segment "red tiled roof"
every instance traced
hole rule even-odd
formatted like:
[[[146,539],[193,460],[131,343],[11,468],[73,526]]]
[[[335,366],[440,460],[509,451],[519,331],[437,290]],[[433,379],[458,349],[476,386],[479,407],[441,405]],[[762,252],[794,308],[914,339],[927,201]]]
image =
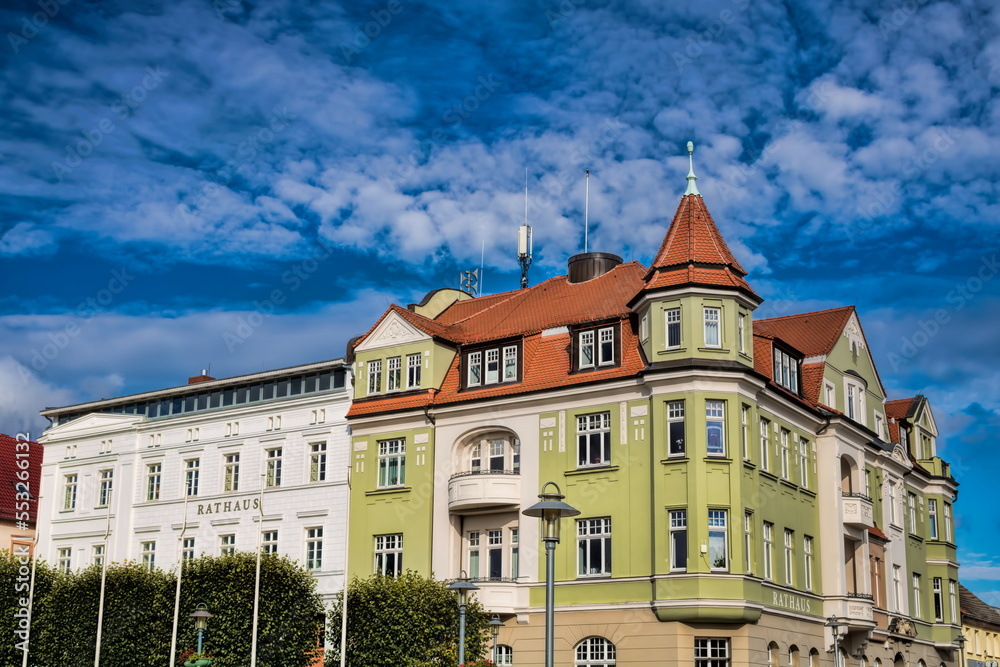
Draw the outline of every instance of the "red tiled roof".
[[[825,368],[825,363],[816,363],[812,364],[802,364],[800,372],[801,389],[803,396],[813,403],[822,404],[820,399]]]
[[[33,441],[20,441],[27,444],[27,458],[16,456],[25,453],[23,445],[18,452],[18,439],[0,433],[0,518],[4,519],[17,520],[18,516],[16,495],[24,483],[32,497],[29,501],[29,522],[35,522],[37,512],[37,500],[41,479],[41,468],[43,453],[43,446]],[[18,478],[19,466],[17,461],[28,460],[28,479],[25,481]]]
[[[454,302],[434,319],[443,325],[452,325],[480,312],[489,307],[512,296],[517,291],[509,291],[491,295],[487,295]]]
[[[754,320],[754,334],[764,334],[779,338],[803,353],[806,357],[826,355],[831,351],[844,329],[850,316],[855,310],[853,306],[759,320]]]
[[[910,398],[898,399],[885,402],[886,416],[890,419],[906,419],[916,398],[915,396]]]
[[[432,403],[433,397],[430,391],[406,396],[390,394],[374,400],[365,400],[352,402],[347,417],[376,413],[391,410],[399,410],[423,407]]]
[[[700,195],[687,195],[682,197],[681,201],[666,235],[650,268],[650,275],[654,270],[696,263],[730,266],[743,277],[747,273],[733,256]]]
[[[963,585],[959,583],[960,607],[960,612],[963,617],[963,623],[969,623],[969,621],[976,621],[987,624],[994,628],[1000,628],[1000,612],[983,601]]]
[[[884,534],[884,532],[880,530],[876,525],[867,529],[868,533],[877,537],[885,541],[890,541],[890,538]]]

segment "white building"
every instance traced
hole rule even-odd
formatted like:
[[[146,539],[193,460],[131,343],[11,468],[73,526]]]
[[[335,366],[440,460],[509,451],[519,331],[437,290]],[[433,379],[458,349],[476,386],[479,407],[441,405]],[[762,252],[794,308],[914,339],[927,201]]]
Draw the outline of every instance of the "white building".
[[[196,375],[184,386],[43,411],[53,424],[38,441],[45,447],[38,518],[39,556],[66,570],[98,563],[134,560],[170,570],[180,559],[234,551],[254,551],[260,522],[264,549],[297,559],[312,571],[327,603],[343,586],[349,440],[345,414],[350,403],[348,370],[340,359],[220,380]]]

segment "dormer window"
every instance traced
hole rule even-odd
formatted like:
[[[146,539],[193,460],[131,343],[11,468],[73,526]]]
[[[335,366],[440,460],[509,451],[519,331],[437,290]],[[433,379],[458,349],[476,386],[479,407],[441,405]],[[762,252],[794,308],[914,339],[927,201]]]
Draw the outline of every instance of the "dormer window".
[[[518,345],[512,344],[466,352],[465,359],[466,370],[465,375],[467,388],[518,381],[519,377],[518,355]]]
[[[773,352],[774,358],[774,381],[781,386],[796,394],[799,394],[799,381],[798,377],[799,373],[798,360],[779,348],[775,347]]]
[[[612,325],[591,329],[581,330],[576,333],[576,370],[588,370],[618,365],[618,325]]]

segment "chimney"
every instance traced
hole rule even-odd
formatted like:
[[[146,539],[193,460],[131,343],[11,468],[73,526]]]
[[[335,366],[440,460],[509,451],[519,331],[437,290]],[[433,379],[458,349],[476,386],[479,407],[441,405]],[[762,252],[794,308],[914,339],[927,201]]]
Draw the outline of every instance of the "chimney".
[[[200,375],[193,376],[188,378],[187,384],[191,385],[215,380],[216,378],[207,375],[207,370],[203,369]]]
[[[589,252],[571,256],[568,261],[568,279],[570,283],[581,283],[603,275],[622,263],[622,258],[614,254],[598,252]]]

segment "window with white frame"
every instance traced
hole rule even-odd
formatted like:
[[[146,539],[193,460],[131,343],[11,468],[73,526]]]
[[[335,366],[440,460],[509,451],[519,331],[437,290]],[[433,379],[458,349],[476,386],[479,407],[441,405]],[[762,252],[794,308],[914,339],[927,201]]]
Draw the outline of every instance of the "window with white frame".
[[[518,345],[506,345],[499,347],[472,351],[465,354],[466,371],[465,375],[467,388],[509,382],[514,382],[518,380]]]
[[[943,621],[943,593],[942,578],[938,577],[934,577],[932,582],[933,590],[934,616],[935,622],[939,622]]]
[[[224,491],[230,492],[239,490],[240,472],[240,453],[225,454],[224,461]]]
[[[405,439],[393,439],[391,440],[379,441],[379,471],[378,484],[379,488],[401,486],[405,485]]]
[[[155,566],[156,545],[156,541],[143,541],[141,544],[141,562],[143,567],[148,570],[153,570]]]
[[[68,547],[64,547],[57,550],[57,569],[63,573],[69,573],[71,570],[71,557],[72,549]]]
[[[468,552],[467,565],[467,575],[471,580],[476,581],[480,579],[480,554],[481,540],[479,531],[470,531],[467,537]]]
[[[195,538],[183,538],[182,542],[181,557],[183,561],[195,559]]]
[[[903,606],[902,579],[901,567],[897,565],[894,565],[892,574],[893,580],[893,599],[894,611],[900,613],[904,613]]]
[[[703,309],[704,319],[704,339],[706,347],[721,347],[721,309],[716,307],[706,307]]]
[[[761,470],[769,471],[769,437],[770,421],[761,417],[759,425],[760,453],[760,464]]]
[[[865,424],[865,406],[864,399],[865,389],[861,384],[854,382],[845,380],[846,386],[846,405],[848,417],[862,424]]]
[[[944,532],[943,537],[946,542],[953,542],[952,529],[952,509],[951,504],[945,502],[943,503],[944,525]]]
[[[949,605],[950,615],[949,619],[952,624],[960,624],[961,620],[958,615],[956,587],[956,582],[953,580],[949,580]]]
[[[640,341],[645,343],[648,339],[649,335],[649,325],[648,314],[644,313],[640,320]]]
[[[927,520],[928,524],[928,535],[930,540],[938,540],[938,514],[937,499],[928,499],[928,516]]]
[[[832,408],[836,409],[836,398],[835,385],[829,382],[824,382],[824,404]]]
[[[799,388],[799,371],[798,360],[780,348],[774,346],[773,351],[773,365],[774,379],[776,383],[793,393],[798,394]]]
[[[917,533],[917,512],[916,514],[917,499],[916,495],[909,491],[907,495],[909,526],[909,531],[912,535]]]
[[[809,489],[809,442],[805,439],[800,439],[798,447],[799,449],[800,486],[805,489]]]
[[[794,531],[785,528],[784,535],[785,586],[794,586]]]
[[[113,488],[113,470],[109,469],[99,471],[99,480],[98,507],[107,507],[111,500],[111,496]]]
[[[708,400],[706,404],[707,453],[710,456],[725,456],[725,423],[724,419],[725,413],[724,409],[725,405],[724,401]]]
[[[516,581],[519,577],[519,528],[509,528],[511,548],[510,575],[512,580]]]
[[[694,663],[695,667],[729,667],[730,663],[730,640],[727,638],[695,638],[694,649]]]
[[[745,404],[741,406],[741,448],[744,461],[750,461],[750,429],[749,425],[750,415],[750,407]]]
[[[490,581],[499,581],[503,580],[504,562],[504,555],[503,532],[501,529],[490,529],[486,531],[486,578]]]
[[[581,331],[577,334],[577,365],[579,369],[590,369],[603,366],[615,365],[616,361],[616,327],[609,326],[600,328]]]
[[[399,534],[375,535],[375,563],[374,570],[376,574],[394,577],[402,574],[403,542],[403,535]]]
[[[318,570],[322,568],[323,558],[323,527],[310,527],[305,530],[306,535],[305,539],[306,563],[306,568],[310,570]]]
[[[612,327],[606,327],[598,330],[598,366],[614,365],[616,360],[615,349],[615,329]]]
[[[765,521],[763,524],[763,579],[770,581],[773,579],[773,524]]]
[[[738,351],[742,354],[746,353],[745,333],[746,331],[746,316],[743,312],[738,315]]]
[[[668,456],[675,457],[684,456],[686,452],[685,437],[685,405],[684,401],[669,401],[667,405],[668,439]]]
[[[274,529],[275,530],[266,530],[262,532],[262,547],[263,553],[278,554],[278,530]]]
[[[282,478],[282,447],[267,449],[266,468],[266,487],[280,487]]]
[[[708,549],[709,561],[711,569],[717,571],[728,570],[728,564],[727,514],[726,510],[708,510]]]
[[[889,507],[890,523],[895,525],[898,524],[898,513],[896,491],[895,485],[890,482],[887,485],[888,503]]]
[[[876,413],[874,416],[875,422],[875,426],[874,430],[879,438],[887,440],[888,439],[885,432],[885,424],[883,415]]]
[[[921,616],[921,574],[913,573],[912,577],[913,599],[912,616],[919,619]]]
[[[575,650],[575,667],[614,667],[616,663],[616,646],[602,637],[590,637],[578,644]]]
[[[401,389],[402,385],[402,361],[400,356],[387,358],[386,391],[397,391]]]
[[[63,485],[63,501],[62,510],[71,510],[75,509],[77,500],[77,494],[78,474],[70,474],[64,476]]]
[[[220,555],[231,555],[235,553],[236,538],[235,534],[225,534],[220,536]]]
[[[325,481],[326,477],[327,449],[327,442],[310,443],[310,482],[320,482]]]
[[[511,646],[507,645],[497,644],[493,653],[493,662],[498,667],[511,667],[513,664],[513,652]]]
[[[665,311],[666,329],[666,349],[675,349],[680,347],[682,339],[681,320],[681,308],[670,308]]]
[[[610,465],[611,457],[611,444],[610,413],[604,412],[577,416],[578,462],[579,467],[605,466]]]
[[[407,389],[412,389],[419,388],[421,383],[422,359],[422,354],[411,354],[407,355]]]
[[[156,463],[147,465],[146,494],[146,501],[158,501],[160,497],[162,470],[162,464]]]
[[[466,382],[467,386],[477,386],[482,384],[482,351],[469,352],[466,358],[467,360],[467,373]]]
[[[185,492],[187,496],[197,496],[199,489],[200,465],[200,459],[196,458],[194,459],[189,459],[185,461]]]
[[[104,564],[105,555],[106,551],[105,544],[93,545],[92,556],[92,560],[93,564],[102,567]]]
[[[611,520],[608,516],[601,518],[577,520],[578,570],[579,576],[607,576],[611,574]]]
[[[789,431],[782,428],[780,431],[780,437],[779,441],[780,445],[780,455],[781,477],[785,480],[789,480]]]
[[[804,536],[803,541],[804,565],[804,589],[808,591],[813,591],[813,538],[809,536]]]
[[[747,511],[744,516],[744,552],[745,570],[747,574],[753,574],[753,514]]]
[[[669,510],[670,552],[670,571],[686,571],[687,567],[688,553],[687,526],[687,515],[686,510]]]
[[[368,362],[368,395],[373,395],[381,393],[382,373],[382,360],[372,360]]]

